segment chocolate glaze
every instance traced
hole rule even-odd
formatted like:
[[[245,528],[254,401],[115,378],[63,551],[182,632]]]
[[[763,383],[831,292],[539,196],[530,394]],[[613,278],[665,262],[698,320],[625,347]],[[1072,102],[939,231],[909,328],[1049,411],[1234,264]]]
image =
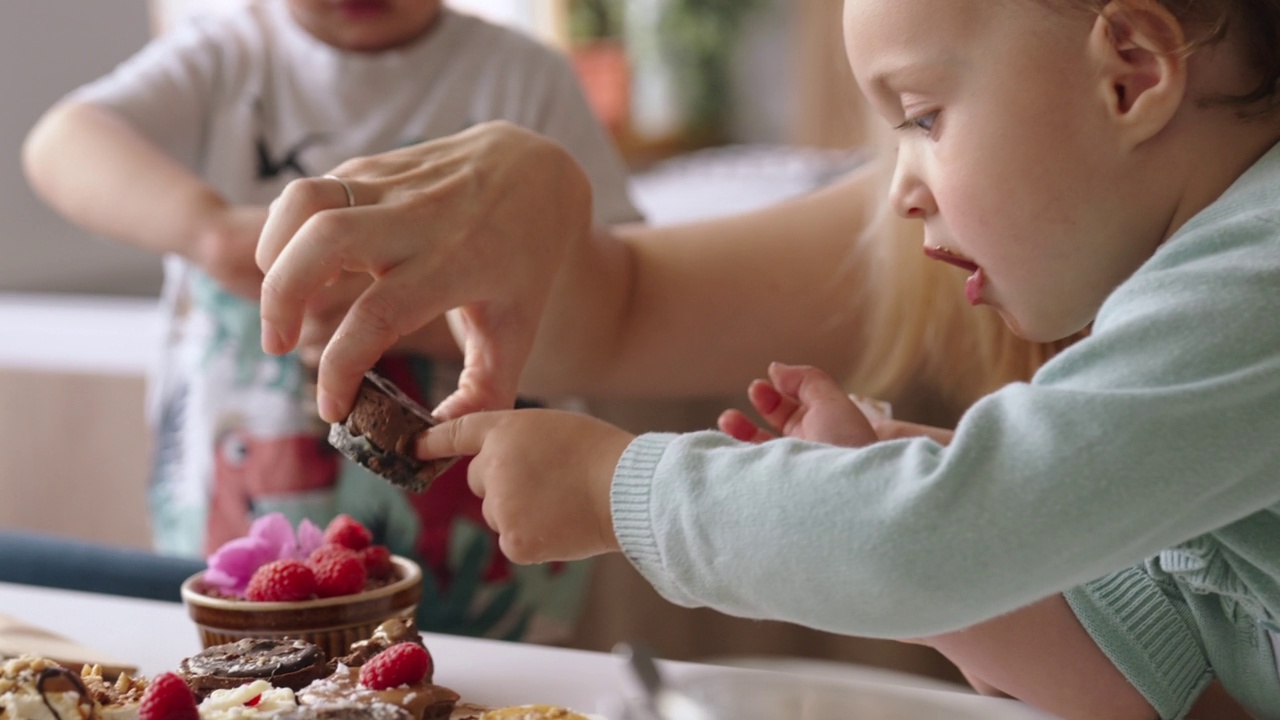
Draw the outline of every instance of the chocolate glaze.
[[[215,690],[237,687],[256,678],[266,680],[275,686],[297,690],[330,672],[325,654],[319,647],[301,640],[244,639],[237,642],[214,646],[181,661],[177,672],[201,700]]]
[[[332,675],[317,681],[297,692],[299,705],[324,707],[344,703],[368,704],[385,703],[398,706],[408,711],[412,720],[444,720],[450,717],[460,696],[453,690],[425,682],[383,690],[374,690],[359,684],[359,669],[340,664]]]
[[[414,443],[421,433],[436,423],[427,410],[406,395],[392,383],[374,372],[366,372],[351,412],[345,421],[331,425],[328,441],[344,455],[397,485],[415,492],[425,491],[432,481],[454,463],[454,459],[423,461],[414,457]]]
[[[350,653],[339,660],[342,664],[351,667],[359,667],[376,655],[392,645],[402,642],[410,642],[425,646],[413,620],[406,618],[394,618],[379,625],[369,639],[355,642],[351,645]],[[433,679],[428,676],[425,681],[429,682]]]

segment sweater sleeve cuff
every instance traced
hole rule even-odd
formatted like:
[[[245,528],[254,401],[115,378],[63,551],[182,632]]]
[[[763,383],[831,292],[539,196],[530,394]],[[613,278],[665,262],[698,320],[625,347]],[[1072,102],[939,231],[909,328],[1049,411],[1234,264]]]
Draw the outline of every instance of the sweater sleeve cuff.
[[[641,435],[634,439],[622,455],[615,470],[611,490],[611,511],[615,534],[623,553],[642,575],[662,594],[669,600],[680,603],[681,599],[670,588],[653,524],[653,486],[658,467],[667,448],[678,435],[667,433],[652,433]]]
[[[1154,707],[1162,719],[1173,720],[1184,718],[1197,698],[1212,679],[1212,672],[1198,636],[1184,614],[1153,579],[1142,568],[1131,568],[1078,587],[1064,594],[1078,620],[1101,649],[1129,681]]]

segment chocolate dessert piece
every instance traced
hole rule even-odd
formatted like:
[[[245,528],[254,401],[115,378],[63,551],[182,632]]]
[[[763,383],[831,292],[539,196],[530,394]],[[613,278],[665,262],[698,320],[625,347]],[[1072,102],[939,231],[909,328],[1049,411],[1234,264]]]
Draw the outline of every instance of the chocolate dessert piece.
[[[351,412],[345,421],[331,425],[328,441],[343,454],[394,484],[414,492],[425,491],[430,483],[457,460],[452,458],[427,461],[417,460],[414,451],[415,441],[422,432],[436,423],[427,410],[407,396],[388,380],[371,371],[366,373]]]
[[[379,653],[395,644],[402,642],[410,642],[425,646],[413,620],[406,618],[393,618],[378,626],[369,639],[355,642],[351,646],[349,654],[339,659],[342,664],[351,667],[359,667]],[[428,676],[425,680],[430,681],[432,677]]]
[[[249,639],[211,647],[183,660],[177,671],[200,700],[215,690],[231,688],[259,679],[268,681],[274,686],[297,690],[326,675],[330,670],[324,652],[317,646],[301,640]]]
[[[360,684],[359,677],[360,669],[340,664],[332,675],[314,682],[297,692],[298,705],[325,707],[343,704],[369,705],[376,703],[384,703],[403,708],[413,720],[449,720],[459,698],[458,694],[451,689],[425,682],[416,683],[383,690],[375,690]]]

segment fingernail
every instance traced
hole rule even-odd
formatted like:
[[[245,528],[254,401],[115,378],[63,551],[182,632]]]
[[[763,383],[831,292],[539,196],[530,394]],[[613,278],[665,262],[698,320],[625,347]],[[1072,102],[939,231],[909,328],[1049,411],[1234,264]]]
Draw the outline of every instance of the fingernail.
[[[764,383],[758,392],[761,393],[760,401],[762,406],[758,409],[762,412],[770,413],[777,409],[781,403],[781,394],[770,384]]]
[[[273,326],[264,321],[262,324],[261,335],[261,344],[264,351],[271,354],[279,354],[283,352],[283,340],[280,334],[275,330]]]

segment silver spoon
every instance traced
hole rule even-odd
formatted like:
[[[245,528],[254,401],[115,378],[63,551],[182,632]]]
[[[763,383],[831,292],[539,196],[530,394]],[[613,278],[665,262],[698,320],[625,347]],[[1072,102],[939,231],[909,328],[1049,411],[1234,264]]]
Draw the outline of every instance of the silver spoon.
[[[716,714],[699,701],[688,695],[672,688],[665,683],[650,651],[643,645],[622,643],[614,647],[614,653],[627,657],[630,667],[645,691],[648,709],[657,720],[716,720]]]

